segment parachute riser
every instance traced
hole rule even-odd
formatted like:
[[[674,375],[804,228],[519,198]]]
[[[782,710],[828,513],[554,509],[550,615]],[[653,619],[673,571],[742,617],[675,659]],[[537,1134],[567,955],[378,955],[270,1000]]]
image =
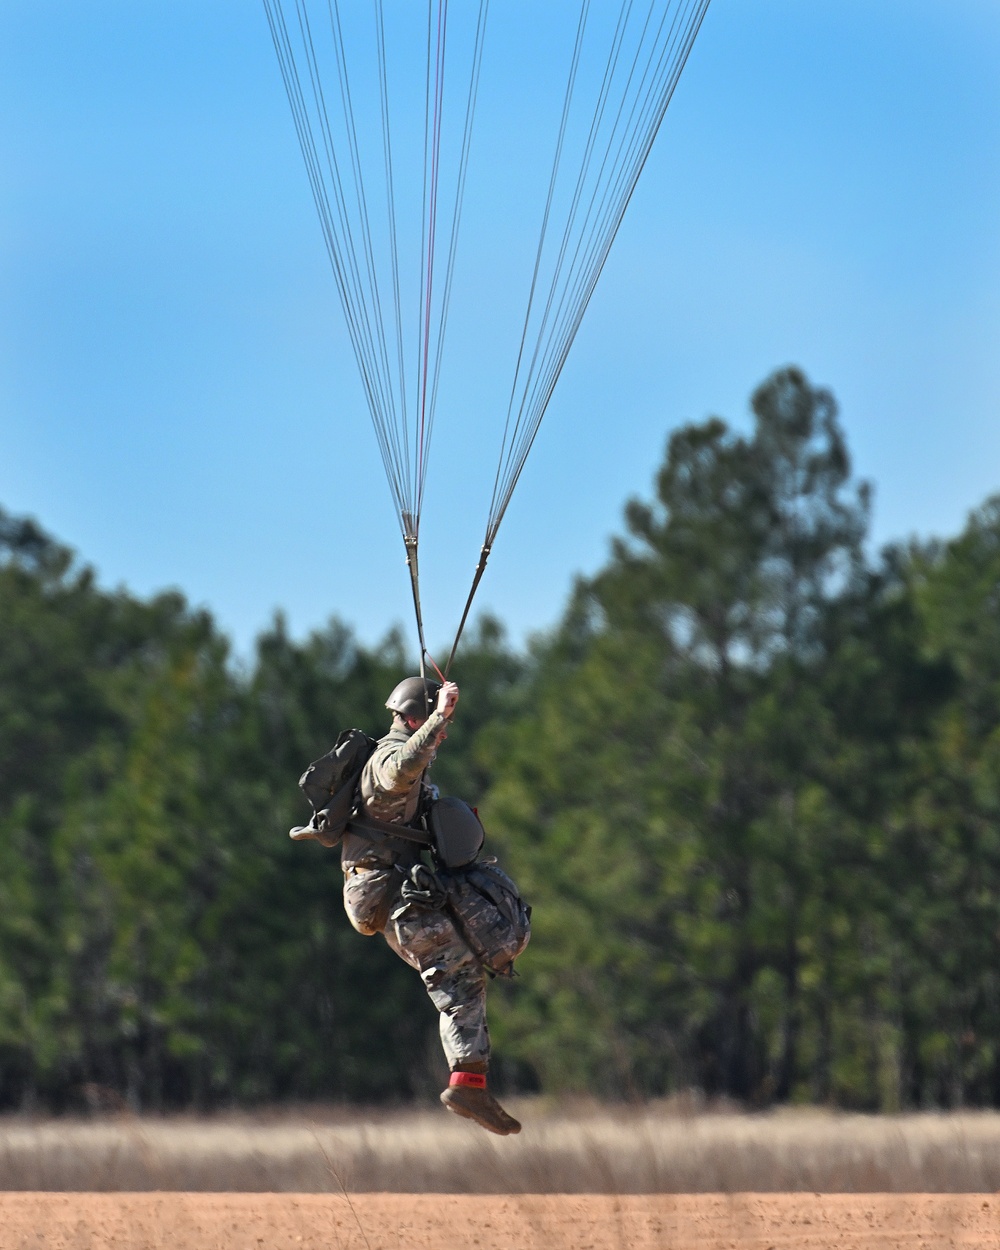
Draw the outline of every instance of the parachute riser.
[[[419,586],[418,539],[415,533],[409,532],[404,535],[404,543],[406,550],[406,561],[410,577],[420,653],[420,677],[426,678],[426,651]]]
[[[444,670],[444,676],[447,678],[466,624],[476,592],[484,574],[492,546],[490,541],[482,545],[479,561],[477,565],[472,584],[452,646]]]

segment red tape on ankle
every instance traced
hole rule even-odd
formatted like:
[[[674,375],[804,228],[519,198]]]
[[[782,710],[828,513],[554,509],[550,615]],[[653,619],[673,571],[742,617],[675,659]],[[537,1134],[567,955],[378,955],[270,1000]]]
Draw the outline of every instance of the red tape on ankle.
[[[465,1085],[485,1090],[487,1082],[485,1074],[460,1071],[451,1072],[449,1083],[450,1086],[456,1086]]]

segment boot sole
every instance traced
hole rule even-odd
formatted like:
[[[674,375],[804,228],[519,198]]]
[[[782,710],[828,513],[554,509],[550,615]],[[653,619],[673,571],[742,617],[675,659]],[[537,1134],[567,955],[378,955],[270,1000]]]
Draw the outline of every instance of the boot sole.
[[[480,1117],[473,1111],[460,1103],[441,1098],[442,1104],[450,1111],[459,1116],[470,1120],[487,1130],[499,1136],[515,1135],[521,1131],[521,1125],[513,1120],[513,1124],[517,1127],[500,1127]]]

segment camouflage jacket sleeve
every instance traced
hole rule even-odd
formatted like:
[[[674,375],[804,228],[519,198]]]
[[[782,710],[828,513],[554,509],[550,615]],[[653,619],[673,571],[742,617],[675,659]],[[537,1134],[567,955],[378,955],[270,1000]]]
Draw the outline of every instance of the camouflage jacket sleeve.
[[[447,725],[447,719],[435,710],[419,729],[404,738],[394,732],[382,741],[366,765],[362,777],[361,790],[366,809],[372,816],[384,820],[409,821],[415,816],[418,802],[420,778],[433,759]]]

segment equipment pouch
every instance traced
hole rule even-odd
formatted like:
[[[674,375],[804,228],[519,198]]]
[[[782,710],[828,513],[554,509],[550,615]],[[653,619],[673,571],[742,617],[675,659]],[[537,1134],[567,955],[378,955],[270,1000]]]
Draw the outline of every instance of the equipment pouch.
[[[510,977],[514,975],[514,961],[526,947],[530,938],[531,908],[523,899],[514,881],[493,862],[478,862],[458,870],[443,874],[448,893],[449,909],[480,962],[492,975]]]
[[[476,811],[461,799],[447,796],[433,800],[429,805],[426,821],[431,837],[435,860],[441,868],[450,869],[459,868],[474,862],[484,845],[485,832]]]
[[[491,976],[513,977],[514,961],[527,945],[530,938],[531,907],[526,904],[513,880],[490,859],[457,869],[434,872],[424,864],[413,865],[402,885],[397,906],[390,917],[395,919],[410,907],[447,912],[478,961]]]

